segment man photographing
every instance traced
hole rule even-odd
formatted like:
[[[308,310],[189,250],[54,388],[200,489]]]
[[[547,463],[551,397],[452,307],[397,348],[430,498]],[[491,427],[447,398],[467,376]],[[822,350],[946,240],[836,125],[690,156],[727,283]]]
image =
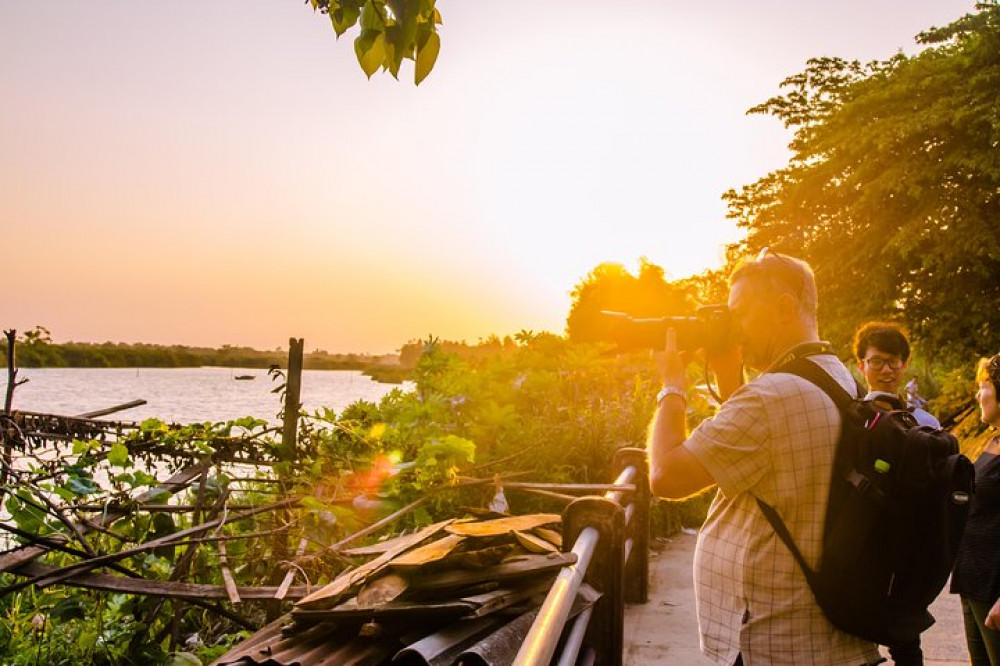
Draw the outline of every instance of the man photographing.
[[[810,566],[818,565],[833,459],[840,432],[840,411],[821,389],[804,379],[787,373],[768,372],[795,358],[807,357],[854,394],[854,378],[818,336],[816,286],[812,271],[803,261],[765,251],[755,260],[741,264],[731,275],[728,304],[735,330],[733,350],[710,357],[724,402],[718,413],[687,435],[685,416],[687,384],[685,365],[677,351],[675,335],[668,331],[665,350],[656,356],[663,384],[649,436],[651,490],[660,497],[682,498],[716,483],[719,488],[698,538],[694,561],[694,577],[702,651],[718,664],[796,664],[863,665],[881,662],[876,645],[833,628],[818,606],[800,567],[757,506],[757,497],[777,509]],[[743,364],[762,372],[754,381],[743,384]]]

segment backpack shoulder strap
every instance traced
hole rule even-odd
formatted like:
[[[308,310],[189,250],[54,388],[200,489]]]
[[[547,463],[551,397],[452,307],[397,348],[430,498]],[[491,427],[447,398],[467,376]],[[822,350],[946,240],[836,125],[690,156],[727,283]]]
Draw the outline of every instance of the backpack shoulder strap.
[[[786,546],[802,570],[810,587],[815,594],[818,589],[818,581],[815,572],[808,565],[793,539],[783,520],[774,508],[759,498],[755,497],[757,503],[764,516],[770,524],[777,535]]]
[[[798,357],[778,368],[772,372],[784,372],[798,376],[812,383],[821,389],[830,397],[841,412],[845,412],[849,406],[857,397],[852,395],[846,390],[828,373],[815,363],[811,361],[806,357]],[[858,396],[862,395],[860,386],[856,386]]]
[[[843,415],[855,398],[824,370],[819,366],[803,356],[794,358],[778,367],[772,372],[784,372],[796,375],[814,384],[831,398]],[[811,589],[816,593],[819,585],[816,572],[809,567],[777,510],[758,497],[754,497],[764,516],[791,553],[803,572]]]

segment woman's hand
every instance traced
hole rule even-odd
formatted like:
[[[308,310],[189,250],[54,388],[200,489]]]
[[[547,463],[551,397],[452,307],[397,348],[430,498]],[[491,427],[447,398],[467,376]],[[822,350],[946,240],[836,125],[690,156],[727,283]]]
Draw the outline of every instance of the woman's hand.
[[[996,631],[1000,631],[1000,598],[990,609],[984,623],[987,628]]]

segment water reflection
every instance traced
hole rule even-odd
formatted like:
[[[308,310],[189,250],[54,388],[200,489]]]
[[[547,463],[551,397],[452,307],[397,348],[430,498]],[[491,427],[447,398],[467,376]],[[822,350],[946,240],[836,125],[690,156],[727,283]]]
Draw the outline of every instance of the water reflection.
[[[28,378],[28,382],[15,389],[13,409],[68,415],[75,415],[143,398],[148,404],[101,418],[137,421],[153,417],[169,422],[186,423],[229,420],[246,416],[252,416],[274,422],[281,407],[279,395],[271,392],[276,386],[263,369],[209,368],[24,368],[19,371],[19,379]],[[339,413],[349,404],[360,399],[376,402],[393,389],[410,390],[413,384],[394,385],[376,382],[357,371],[332,371],[304,370],[302,380],[301,401],[306,412],[326,406]],[[6,376],[0,391],[6,391]]]

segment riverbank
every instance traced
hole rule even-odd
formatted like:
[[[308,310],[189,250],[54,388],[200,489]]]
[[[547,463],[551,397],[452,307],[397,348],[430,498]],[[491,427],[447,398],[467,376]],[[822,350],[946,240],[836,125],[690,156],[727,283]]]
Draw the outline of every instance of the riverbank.
[[[625,646],[624,663],[629,666],[707,666],[713,663],[700,653],[692,575],[692,565],[695,535],[681,533],[666,539],[659,539],[650,554],[649,603],[627,605],[625,613]],[[958,597],[944,591],[932,606],[930,610],[938,622],[921,636],[926,666],[964,666],[969,663]]]

